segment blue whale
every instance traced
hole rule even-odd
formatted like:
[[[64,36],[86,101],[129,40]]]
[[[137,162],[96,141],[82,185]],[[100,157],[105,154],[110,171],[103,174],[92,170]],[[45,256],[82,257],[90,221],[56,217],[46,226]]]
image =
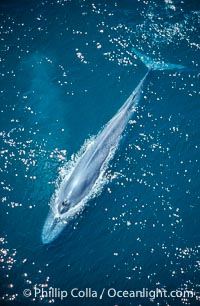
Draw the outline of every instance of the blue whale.
[[[45,222],[42,233],[42,242],[45,244],[52,242],[59,235],[82,202],[88,197],[102,173],[102,170],[110,159],[111,152],[117,148],[125,128],[128,122],[133,114],[141,96],[143,86],[151,70],[180,69],[185,68],[181,65],[167,64],[162,61],[155,62],[149,57],[142,54],[137,50],[133,49],[134,53],[138,56],[148,69],[148,71],[138,85],[115,115],[98,134],[90,146],[87,147],[84,153],[68,177],[62,183],[57,197],[53,200],[53,204]]]
[[[54,209],[51,209],[43,228],[42,235],[42,242],[45,244],[52,242],[60,233],[64,228],[66,226],[68,217],[67,213],[71,211],[78,206],[81,201],[84,200],[91,191],[99,177],[104,166],[112,150],[117,147],[122,136],[122,133],[135,110],[141,95],[142,88],[150,72],[150,69],[123,105],[114,116],[99,133],[91,145],[86,150],[72,172],[70,176],[62,186],[62,190],[54,206]]]

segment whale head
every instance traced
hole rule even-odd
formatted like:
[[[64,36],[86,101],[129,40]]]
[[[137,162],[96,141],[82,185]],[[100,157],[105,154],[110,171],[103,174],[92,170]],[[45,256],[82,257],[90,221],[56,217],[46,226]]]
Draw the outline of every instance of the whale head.
[[[51,209],[45,221],[45,223],[43,227],[41,239],[42,239],[43,244],[48,244],[50,243],[58,237],[65,227],[67,223],[67,221],[55,216]]]

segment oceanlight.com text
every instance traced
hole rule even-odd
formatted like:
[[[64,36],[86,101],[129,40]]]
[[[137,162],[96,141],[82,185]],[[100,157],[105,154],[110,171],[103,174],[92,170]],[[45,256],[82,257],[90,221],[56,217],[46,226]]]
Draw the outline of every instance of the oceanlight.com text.
[[[184,298],[188,299],[193,298],[199,299],[197,295],[194,290],[178,290],[168,291],[164,289],[156,288],[154,290],[150,290],[147,288],[143,288],[140,290],[118,290],[114,288],[103,288],[100,290],[96,290],[92,288],[87,288],[81,289],[77,288],[73,288],[70,290],[62,290],[59,288],[55,288],[51,287],[47,288],[43,288],[35,286],[34,288],[30,289],[24,289],[23,293],[24,297],[33,299],[34,300],[38,298],[41,299],[50,298],[63,300],[69,298],[76,298],[74,299],[83,298],[98,299],[102,300],[107,298],[112,299],[117,298],[122,299],[147,298],[153,300],[157,298]]]

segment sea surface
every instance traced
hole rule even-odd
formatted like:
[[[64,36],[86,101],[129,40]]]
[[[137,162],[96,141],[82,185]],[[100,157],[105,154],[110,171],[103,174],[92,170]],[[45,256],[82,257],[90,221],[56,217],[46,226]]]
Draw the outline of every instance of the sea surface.
[[[185,0],[117,0],[113,1],[55,0],[1,0],[0,5],[0,198],[0,305],[7,305],[90,305],[171,305],[198,305],[200,297],[200,203],[199,184],[200,126],[199,85],[200,43],[199,34],[200,2]],[[105,174],[107,182],[102,189],[66,227],[57,240],[48,245],[42,244],[41,237],[42,229],[49,210],[49,203],[67,170],[86,141],[90,141],[115,114],[148,70],[140,59],[134,54],[133,47],[153,59],[185,66],[183,70],[154,71],[149,75],[136,111],[128,124],[115,156],[110,162]],[[124,291],[144,290],[177,290],[180,294],[178,298],[167,297],[107,297],[108,288]],[[68,296],[62,301],[59,297],[41,295],[35,296],[34,287],[49,291],[51,287],[68,292]],[[97,292],[98,297],[71,297],[73,287],[85,291],[87,287]],[[189,298],[180,295],[185,290],[191,290],[197,295]],[[99,298],[105,287],[103,298]]]

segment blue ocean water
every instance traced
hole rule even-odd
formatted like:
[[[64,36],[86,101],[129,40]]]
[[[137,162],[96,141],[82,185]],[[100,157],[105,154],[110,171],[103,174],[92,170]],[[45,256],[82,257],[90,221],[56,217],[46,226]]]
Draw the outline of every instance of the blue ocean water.
[[[132,0],[115,1],[53,0],[24,1],[4,0],[0,2],[1,32],[0,133],[1,210],[0,241],[1,283],[0,296],[2,305],[40,305],[49,303],[73,305],[198,305],[200,273],[199,242],[199,132],[200,128],[199,87],[199,1],[175,0],[154,1]],[[137,111],[128,125],[121,143],[107,170],[107,175],[114,176],[98,196],[94,197],[66,228],[58,239],[49,245],[42,245],[41,233],[49,208],[48,204],[57,187],[57,181],[66,165],[80,149],[84,142],[99,131],[118,110],[147,71],[146,67],[133,52],[133,47],[154,58],[187,66],[183,71],[153,71],[147,80]],[[168,290],[192,290],[197,293],[194,298],[180,297],[110,298],[105,294],[100,301],[99,296],[103,288],[121,290],[163,289]],[[57,297],[34,297],[34,286],[47,290],[51,287],[70,292],[74,288],[84,289],[89,287],[98,292],[98,298],[73,298],[69,295],[63,302]],[[24,289],[31,289],[31,297],[23,297]]]

